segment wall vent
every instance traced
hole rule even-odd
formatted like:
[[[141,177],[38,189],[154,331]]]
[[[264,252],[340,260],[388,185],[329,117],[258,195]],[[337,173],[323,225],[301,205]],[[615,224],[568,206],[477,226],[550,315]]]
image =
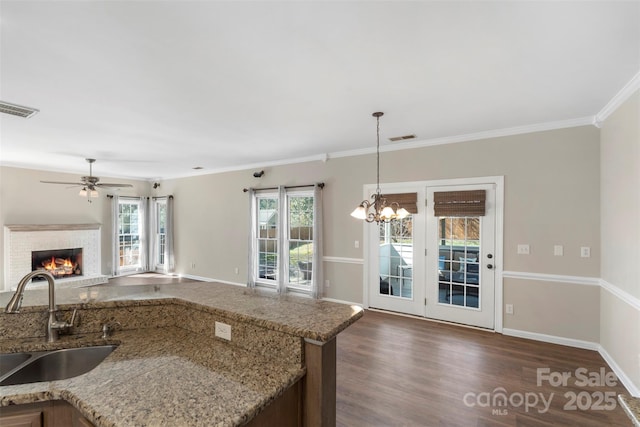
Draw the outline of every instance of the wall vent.
[[[389,138],[390,141],[395,142],[399,141],[412,139],[416,138],[416,135],[412,134],[411,135],[407,135],[403,136],[393,137]]]
[[[3,113],[21,117],[28,118],[40,111],[33,108],[21,106],[9,103],[4,101],[0,101],[0,112]]]

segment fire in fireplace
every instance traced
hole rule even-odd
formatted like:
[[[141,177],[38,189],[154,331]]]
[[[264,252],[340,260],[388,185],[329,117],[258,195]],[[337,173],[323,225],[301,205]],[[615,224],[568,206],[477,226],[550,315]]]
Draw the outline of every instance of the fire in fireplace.
[[[32,270],[45,270],[52,274],[54,278],[61,278],[73,276],[78,276],[82,275],[82,248],[74,248],[72,249],[64,249],[37,251],[32,251]]]

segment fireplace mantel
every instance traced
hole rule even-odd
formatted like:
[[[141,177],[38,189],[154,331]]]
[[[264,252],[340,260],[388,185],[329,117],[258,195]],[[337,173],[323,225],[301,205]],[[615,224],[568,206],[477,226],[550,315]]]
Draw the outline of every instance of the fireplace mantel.
[[[94,223],[92,224],[28,224],[6,225],[5,227],[10,231],[20,232],[39,231],[48,231],[71,230],[100,230],[102,224]]]
[[[83,254],[83,276],[65,278],[56,280],[56,287],[73,287],[93,285],[107,282],[108,276],[102,275],[101,268],[101,224],[90,223],[88,224],[13,224],[4,226],[5,239],[4,280],[4,286],[0,286],[0,290],[10,290],[15,288],[22,277],[32,270],[31,258],[32,251],[63,249],[72,248],[82,248]],[[44,286],[32,282],[27,289]]]

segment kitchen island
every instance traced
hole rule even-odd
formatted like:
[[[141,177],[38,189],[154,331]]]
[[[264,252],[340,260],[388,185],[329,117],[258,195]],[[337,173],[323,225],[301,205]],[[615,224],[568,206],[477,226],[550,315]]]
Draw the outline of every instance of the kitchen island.
[[[63,318],[69,318],[74,307],[79,309],[80,323],[57,343],[45,343],[44,336],[47,298],[46,291],[27,291],[22,312],[14,315],[3,314],[0,330],[0,349],[3,353],[113,343],[119,347],[96,368],[80,376],[63,380],[0,387],[0,407],[48,401],[66,401],[95,426],[162,425],[182,426],[211,425],[260,425],[261,419],[275,404],[293,412],[285,416],[303,425],[335,425],[335,336],[363,315],[362,308],[216,283],[200,283],[190,284],[116,287],[104,286],[59,290],[57,300]],[[231,341],[220,339],[213,334],[215,321],[231,325]],[[104,323],[115,325],[115,331],[108,339],[101,338]],[[1,294],[0,303],[5,305],[9,295]]]

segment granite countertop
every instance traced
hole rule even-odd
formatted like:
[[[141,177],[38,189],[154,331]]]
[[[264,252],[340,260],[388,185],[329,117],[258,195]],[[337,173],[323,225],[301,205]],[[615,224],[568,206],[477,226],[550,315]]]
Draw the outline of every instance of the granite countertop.
[[[618,398],[624,410],[632,421],[634,426],[640,427],[640,398],[636,397],[632,397],[625,395],[619,395]]]
[[[102,285],[88,287],[56,289],[56,301],[58,305],[77,305],[90,307],[92,303],[99,303],[136,300],[142,303],[146,300],[161,299],[175,299],[182,303],[224,314],[239,320],[247,320],[264,327],[321,342],[327,342],[363,315],[363,310],[360,306],[341,304],[289,294],[281,295],[267,289],[249,289],[245,287],[223,284],[215,282],[197,282],[181,284],[120,286]],[[25,292],[22,311],[28,311],[32,305],[34,310],[40,310],[48,304],[48,289],[37,289]],[[3,291],[0,295],[0,305],[5,306],[13,293]]]
[[[74,406],[90,421],[99,427],[141,425],[168,426],[184,425],[195,426],[233,426],[243,424],[252,418],[264,407],[281,394],[304,375],[304,368],[274,364],[273,360],[265,360],[253,353],[175,327],[117,331],[112,338],[106,341],[97,336],[69,337],[64,341],[54,343],[54,347],[72,347],[101,344],[119,344],[118,348],[94,369],[83,375],[65,380],[0,387],[0,406],[60,399],[65,400]]]
[[[305,375],[305,368],[298,364],[279,362],[270,357],[174,326],[160,328],[142,328],[116,331],[112,340],[104,340],[97,334],[62,336],[59,342],[48,344],[41,338],[0,340],[0,352],[27,351],[117,343],[119,347],[93,370],[80,376],[66,380],[0,387],[0,406],[60,399],[68,401],[97,426],[159,425],[231,426],[244,424]],[[172,304],[216,314],[317,343],[327,342],[363,315],[361,307],[290,295],[281,295],[268,290],[253,289],[211,282],[197,282],[184,284],[120,286],[103,285],[89,287],[56,289],[56,302],[61,309],[142,306]],[[22,313],[46,311],[48,293],[46,289],[25,291]],[[0,304],[5,306],[13,293],[0,293]]]

